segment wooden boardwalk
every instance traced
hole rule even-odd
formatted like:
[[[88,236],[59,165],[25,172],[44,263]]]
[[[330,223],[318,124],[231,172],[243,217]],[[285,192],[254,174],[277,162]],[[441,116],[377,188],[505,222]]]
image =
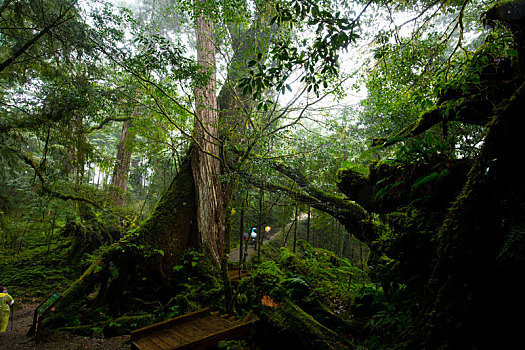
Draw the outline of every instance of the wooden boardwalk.
[[[240,320],[233,316],[221,315],[217,313],[211,312],[209,308],[205,308],[185,315],[133,331],[131,335],[131,349],[142,350],[159,350],[200,349],[215,348],[219,341],[238,337],[248,333],[253,323],[258,319],[256,316],[249,314],[244,320]]]

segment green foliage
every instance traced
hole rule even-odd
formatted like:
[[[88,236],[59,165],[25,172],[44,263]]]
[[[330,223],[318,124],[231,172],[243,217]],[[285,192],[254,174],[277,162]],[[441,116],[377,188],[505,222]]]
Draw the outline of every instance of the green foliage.
[[[180,264],[174,266],[170,279],[176,282],[176,292],[172,293],[178,295],[173,298],[161,308],[163,317],[170,317],[177,316],[186,312],[193,311],[200,307],[209,306],[215,309],[223,310],[223,291],[219,273],[203,253],[191,249],[187,249],[182,256]]]
[[[199,304],[194,301],[189,300],[187,296],[183,294],[178,294],[169,301],[163,308],[163,317],[167,318],[171,318],[179,316],[198,309]]]
[[[245,340],[229,340],[227,341],[220,341],[218,344],[218,349],[231,350],[245,350],[249,348]]]
[[[431,133],[427,133],[426,137],[421,139],[417,138],[406,139],[402,138],[401,140],[406,142],[400,146],[398,151],[397,151],[395,160],[406,165],[415,164],[419,162],[433,163],[440,159],[444,159],[450,156],[452,147],[453,140],[450,139],[440,140],[434,137]]]
[[[276,298],[282,297],[282,290],[279,286],[284,278],[284,274],[280,269],[278,263],[271,261],[265,261],[260,264],[254,272],[251,278],[261,294],[261,298],[265,294]]]
[[[202,257],[202,254],[199,254],[199,252],[195,250],[191,249],[185,251],[182,257],[182,264],[173,266],[173,271],[176,272],[181,270],[185,268],[189,271],[190,271],[198,265],[199,261]]]
[[[448,169],[445,169],[440,172],[433,172],[426,176],[422,178],[416,180],[412,186],[415,189],[427,183],[432,182],[437,182],[441,180],[445,177],[450,173]]]
[[[349,161],[344,161],[341,165],[341,170],[346,170],[353,171],[365,177],[369,175],[370,170],[368,166],[364,166],[360,164],[353,163]]]
[[[298,46],[292,44],[290,35],[276,36],[269,54],[274,59],[270,64],[260,61],[262,57],[249,63],[253,68],[249,76],[240,80],[239,88],[243,88],[244,94],[253,95],[254,99],[261,98],[265,89],[272,88],[284,94],[287,90],[291,91],[291,87],[286,82],[294,70],[300,67],[306,74],[299,79],[305,84],[308,92],[313,91],[318,97],[322,90],[328,87],[327,81],[338,74],[339,66],[339,50],[347,49],[350,44],[355,42],[359,36],[357,32],[358,18],[351,19],[341,15],[341,12],[331,7],[329,3],[320,3],[312,1],[292,1],[288,3],[275,3],[275,10],[276,14],[271,20],[269,24],[275,24],[282,28],[300,28],[305,25],[316,27],[313,39],[305,37]]]
[[[284,248],[280,249],[280,258],[276,261],[263,261],[252,274],[252,276],[241,281],[240,292],[247,296],[251,305],[258,305],[263,295],[269,295],[273,300],[280,301],[288,297],[296,302],[308,304],[318,300],[329,305],[337,305],[343,309],[349,307],[353,301],[356,291],[371,282],[365,272],[351,265],[347,259],[340,258],[328,250],[315,248],[303,240],[298,240],[299,249],[297,255]]]
[[[76,278],[81,272],[79,266],[70,266],[64,263],[68,237],[55,236],[52,240],[41,231],[35,229],[28,232],[24,238],[21,248],[18,253],[9,246],[0,246],[0,279],[3,285],[7,286],[15,298],[22,303],[32,303],[46,297],[52,292],[60,292]]]

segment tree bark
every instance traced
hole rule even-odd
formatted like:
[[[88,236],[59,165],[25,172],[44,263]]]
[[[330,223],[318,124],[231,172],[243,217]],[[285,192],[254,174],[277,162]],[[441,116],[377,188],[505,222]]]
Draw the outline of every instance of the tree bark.
[[[126,120],[123,124],[119,144],[117,150],[117,154],[112,179],[112,184],[114,187],[111,194],[113,202],[116,206],[123,207],[125,206],[125,196],[128,180],[132,150],[130,144],[133,136],[129,133],[129,129],[132,125],[131,120]]]
[[[194,138],[196,142],[193,147],[192,162],[192,171],[195,184],[197,211],[197,220],[199,231],[199,238],[201,246],[214,264],[219,268],[224,236],[224,212],[221,183],[219,177],[221,173],[220,166],[218,140],[218,123],[215,70],[215,47],[213,39],[214,28],[212,18],[205,13],[203,9],[204,0],[195,0],[196,18],[195,23],[197,47],[197,59],[203,73],[208,75],[207,83],[196,87],[194,91],[196,107],[196,118],[194,126]]]

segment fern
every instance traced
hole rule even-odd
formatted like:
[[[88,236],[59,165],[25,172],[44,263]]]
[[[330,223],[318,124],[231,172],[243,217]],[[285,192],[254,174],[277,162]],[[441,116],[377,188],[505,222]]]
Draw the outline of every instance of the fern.
[[[521,262],[525,261],[525,225],[520,225],[518,226],[512,227],[506,238],[499,255],[498,256],[498,260],[503,260],[501,259],[508,258],[517,261]]]
[[[449,174],[449,169],[445,169],[439,173],[435,172],[433,172],[430,174],[415,181],[413,185],[412,184],[412,189],[415,189],[427,183],[431,182],[435,182],[439,181]]]

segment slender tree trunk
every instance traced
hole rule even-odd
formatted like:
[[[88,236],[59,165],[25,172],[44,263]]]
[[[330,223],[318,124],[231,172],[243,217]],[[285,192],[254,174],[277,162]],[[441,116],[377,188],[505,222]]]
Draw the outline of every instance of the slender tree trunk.
[[[49,254],[51,243],[52,245],[53,236],[55,228],[56,222],[56,210],[53,215],[53,218],[51,227],[48,239],[49,239],[46,254],[46,261],[47,259]]]
[[[214,264],[219,268],[224,234],[224,213],[221,184],[219,179],[220,169],[218,138],[218,123],[215,70],[215,48],[213,40],[214,27],[212,19],[203,11],[204,0],[195,0],[196,17],[195,24],[196,29],[197,57],[202,72],[209,75],[206,84],[197,86],[194,91],[196,107],[196,118],[194,126],[194,137],[197,144],[193,146],[192,169],[197,197],[197,220],[200,242],[204,250]]]
[[[96,182],[96,187],[98,190],[100,183],[101,171],[99,168],[99,170]]]
[[[308,206],[307,220],[306,237],[306,241],[309,242],[310,242],[310,230],[311,212],[311,206]]]
[[[240,215],[239,232],[240,245],[239,252],[239,266],[240,268],[245,260],[244,247],[244,221],[245,209],[248,198],[248,191],[246,191],[246,195],[243,199],[242,204]]]
[[[298,207],[299,207],[298,203],[296,203],[295,212],[295,225],[294,232],[293,249],[293,253],[297,252],[296,251],[297,232],[298,228]]]
[[[340,224],[338,224],[339,232],[339,256],[341,257],[345,256],[343,255],[344,251],[344,229],[342,225]]]
[[[355,238],[354,240],[352,235],[352,241],[353,241],[351,245],[350,246],[350,260],[353,266],[358,264],[354,261],[355,247]]]
[[[363,245],[360,245],[360,249],[359,247],[360,253],[360,264],[361,269],[365,270],[365,263],[363,258],[364,254],[363,249]]]
[[[125,206],[125,196],[128,180],[132,150],[130,144],[133,136],[130,134],[129,129],[132,125],[131,120],[126,120],[123,124],[119,144],[117,150],[117,155],[112,178],[112,183],[113,187],[111,195],[113,202],[116,206],[123,207]]]
[[[258,259],[260,262],[260,253],[263,237],[264,237],[262,221],[263,217],[264,205],[264,191],[261,187],[260,191],[259,202],[259,208],[258,223],[257,228],[258,234],[256,242],[257,254]]]

